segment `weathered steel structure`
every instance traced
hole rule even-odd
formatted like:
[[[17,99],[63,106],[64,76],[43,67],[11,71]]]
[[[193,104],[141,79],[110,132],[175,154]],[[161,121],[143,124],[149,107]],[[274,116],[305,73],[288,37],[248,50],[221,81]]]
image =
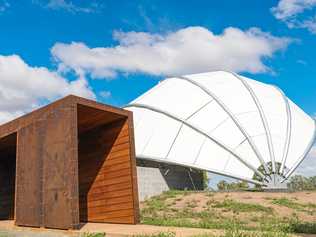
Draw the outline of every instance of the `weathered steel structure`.
[[[47,106],[0,126],[0,219],[15,219],[15,225],[64,229],[72,229],[79,228],[81,222],[94,222],[127,223],[134,224],[138,222],[139,217],[137,184],[132,112],[112,107],[74,96],[68,96]]]

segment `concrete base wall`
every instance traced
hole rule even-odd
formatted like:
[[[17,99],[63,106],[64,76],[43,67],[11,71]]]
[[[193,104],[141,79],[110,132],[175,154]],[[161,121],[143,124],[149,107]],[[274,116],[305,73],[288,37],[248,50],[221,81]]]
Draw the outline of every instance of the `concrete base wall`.
[[[170,190],[203,190],[203,173],[200,171],[180,166],[163,164],[162,163],[140,160],[138,158],[137,163],[138,189],[139,195],[139,200],[142,201],[153,196],[158,195],[165,191]]]

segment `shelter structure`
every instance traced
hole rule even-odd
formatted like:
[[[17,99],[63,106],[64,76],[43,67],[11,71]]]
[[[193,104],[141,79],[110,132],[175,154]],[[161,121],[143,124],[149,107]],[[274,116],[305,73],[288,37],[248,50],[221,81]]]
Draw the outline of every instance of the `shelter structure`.
[[[93,222],[126,223],[133,224],[138,223],[139,218],[137,182],[133,131],[132,112],[116,108],[74,96],[68,96],[47,106],[0,126],[0,219],[14,219],[17,226],[23,226],[42,227],[64,229],[78,228],[81,222]]]
[[[136,157],[143,160],[154,161],[165,164],[170,164],[202,170],[242,180],[271,189],[278,189],[286,187],[285,182],[293,173],[306,156],[314,143],[316,134],[316,127],[314,119],[309,116],[288,98],[284,94],[279,88],[250,79],[234,73],[222,71],[212,72],[167,78],[125,107],[134,113],[134,121],[136,149]]]

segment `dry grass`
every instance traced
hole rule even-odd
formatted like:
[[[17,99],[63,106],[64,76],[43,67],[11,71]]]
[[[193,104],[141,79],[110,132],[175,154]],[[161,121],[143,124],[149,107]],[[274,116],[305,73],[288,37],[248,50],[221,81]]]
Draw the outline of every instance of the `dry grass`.
[[[212,228],[228,230],[249,230],[270,231],[279,230],[283,233],[294,233],[303,232],[316,234],[316,192],[279,193],[247,192],[213,193],[209,192],[192,192],[170,191],[159,196],[149,199],[141,204],[141,210],[142,222],[146,224],[187,227],[206,228]]]

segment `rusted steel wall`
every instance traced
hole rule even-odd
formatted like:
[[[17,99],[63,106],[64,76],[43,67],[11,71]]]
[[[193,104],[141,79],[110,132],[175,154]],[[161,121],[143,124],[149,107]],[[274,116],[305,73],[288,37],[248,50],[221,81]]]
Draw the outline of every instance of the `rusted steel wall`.
[[[18,131],[18,140],[19,142],[17,152],[17,172],[16,177],[17,181],[16,196],[16,224],[21,225],[38,227],[42,225],[42,178],[43,174],[42,169],[42,150],[38,149],[41,143],[41,137],[39,136],[43,131],[43,122],[36,122]]]
[[[16,177],[12,174],[6,173],[6,177],[10,182],[4,183],[1,175],[5,173],[0,170],[0,185],[13,187],[10,198],[0,195],[0,215],[7,219],[14,218],[14,205],[16,225],[26,226],[68,229],[79,227],[81,221],[109,222],[134,224],[138,222],[138,200],[135,157],[131,112],[118,109],[74,96],[70,96],[4,125],[0,126],[0,154],[3,159],[8,160],[1,151],[8,144],[2,138],[12,134],[17,134],[17,139],[12,142],[14,150],[11,155],[13,163],[9,166],[14,170],[16,165]],[[4,169],[8,165],[0,159],[0,169]],[[79,206],[79,193],[80,195],[80,209]],[[13,192],[16,185],[16,193]],[[79,174],[78,165],[81,169]]]
[[[138,199],[135,200],[134,190],[137,186],[133,180],[134,173],[133,164],[131,161],[131,150],[129,123],[129,119],[121,119],[121,120],[105,125],[84,133],[79,136],[80,141],[79,146],[79,176],[80,198],[80,221],[97,222],[120,223],[138,223]]]
[[[16,225],[31,226],[67,229],[76,227],[79,224],[78,213],[72,211],[78,209],[77,187],[78,183],[77,179],[76,140],[75,107],[67,105],[56,109],[42,119],[25,127],[18,131],[17,174]]]

